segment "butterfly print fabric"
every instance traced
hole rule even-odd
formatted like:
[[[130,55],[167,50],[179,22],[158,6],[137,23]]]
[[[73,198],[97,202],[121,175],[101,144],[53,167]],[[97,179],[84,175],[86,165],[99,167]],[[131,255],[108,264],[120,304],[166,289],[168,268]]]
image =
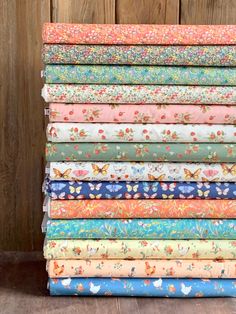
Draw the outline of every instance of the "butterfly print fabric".
[[[147,143],[151,142],[158,143],[170,143],[174,142],[183,143],[236,143],[236,129],[234,125],[207,125],[189,124],[184,125],[178,124],[123,124],[77,123],[49,123],[47,127],[47,140],[53,142],[88,142],[143,142]]]
[[[131,277],[138,278],[169,278],[173,277],[192,278],[235,278],[235,273],[236,261],[232,260],[225,261],[201,260],[131,260],[92,260],[50,260],[47,264],[47,270],[50,278],[83,277],[93,277],[118,278],[122,277],[127,278]]]
[[[123,240],[117,239],[112,240],[106,239],[100,240],[84,239],[64,240],[46,240],[44,246],[44,257],[47,259],[102,259],[106,260],[109,259],[159,259],[157,260],[164,259],[185,259],[190,260],[194,259],[217,260],[235,260],[236,254],[236,240],[177,240],[150,240],[142,239],[138,240],[122,239]]]
[[[236,220],[226,219],[172,219],[71,219],[73,220],[48,219],[46,227],[46,239],[53,239],[119,239],[152,239],[156,240],[161,239],[232,239],[236,240]]]
[[[236,66],[236,46],[180,46],[174,45],[176,46],[140,45],[90,45],[70,45],[44,44],[42,54],[43,62],[46,64],[117,64],[124,65],[122,64],[153,65],[183,65],[206,66]]]
[[[46,102],[73,103],[121,103],[134,103],[147,104],[151,103],[168,104],[211,104],[236,105],[236,88],[233,86],[191,86],[157,85],[97,85],[93,84],[89,85],[83,84],[44,84],[42,91],[42,96]]]
[[[174,163],[142,162],[138,163],[132,162],[123,162],[122,164],[118,162],[95,162],[97,163],[89,162],[50,162],[50,167],[45,169],[49,174],[49,178],[52,180],[68,180],[91,181],[95,180],[106,181],[112,180],[117,181],[185,181],[203,181],[232,182],[236,182],[236,164],[204,163]]]
[[[47,143],[45,152],[47,161],[85,161],[89,160],[94,161],[151,161],[198,162],[234,162],[236,159],[236,144],[220,144],[216,143],[210,144],[203,143],[197,144],[176,144],[170,143],[166,144],[160,143],[161,144],[141,143],[108,143],[51,143]]]
[[[117,182],[95,181],[91,182],[81,181],[61,181],[45,180],[45,193],[52,199],[58,200],[61,199],[69,200],[76,199],[234,199],[236,196],[236,184],[232,182],[223,183],[219,182],[168,182],[146,181],[136,181],[131,182],[121,181]]]
[[[51,219],[62,219],[95,218],[175,218],[236,218],[236,200],[197,200],[185,199],[173,200],[169,199],[155,200],[134,200],[136,199],[128,200],[99,200],[99,194],[97,194],[97,198],[93,200],[50,200],[47,209],[48,214]]]
[[[156,279],[127,278],[123,279],[115,278],[56,278],[54,279],[49,279],[49,289],[51,295],[92,296],[126,296],[159,297],[177,297],[181,298],[204,297],[236,297],[236,287],[234,279],[182,279],[162,278]]]
[[[49,120],[52,122],[62,122],[66,123],[70,122],[91,123],[132,123],[136,124],[147,123],[155,123],[159,124],[163,123],[178,124],[236,124],[236,106],[212,105],[189,105],[185,106],[178,104],[171,105],[161,104],[150,104],[147,106],[142,106],[138,104],[76,104],[54,103],[49,103]]]

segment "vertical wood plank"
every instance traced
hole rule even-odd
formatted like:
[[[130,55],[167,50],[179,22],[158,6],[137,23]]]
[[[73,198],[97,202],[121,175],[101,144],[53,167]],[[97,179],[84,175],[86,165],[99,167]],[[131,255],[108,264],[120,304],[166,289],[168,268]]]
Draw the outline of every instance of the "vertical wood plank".
[[[116,0],[116,23],[121,24],[179,24],[179,0]]]
[[[115,0],[71,0],[52,0],[52,22],[79,23],[93,23],[104,24],[102,23],[110,24],[115,23]]]
[[[1,75],[0,108],[1,137],[0,144],[0,232],[0,250],[40,250],[42,245],[42,237],[40,227],[42,216],[42,198],[41,187],[43,176],[44,127],[43,104],[40,94],[42,83],[40,76],[41,65],[41,29],[43,21],[50,21],[50,0],[37,1],[25,0],[20,1],[10,0],[2,0],[0,4],[1,20],[1,34],[0,57],[2,65]]]
[[[180,24],[236,24],[236,0],[181,0],[181,15]]]

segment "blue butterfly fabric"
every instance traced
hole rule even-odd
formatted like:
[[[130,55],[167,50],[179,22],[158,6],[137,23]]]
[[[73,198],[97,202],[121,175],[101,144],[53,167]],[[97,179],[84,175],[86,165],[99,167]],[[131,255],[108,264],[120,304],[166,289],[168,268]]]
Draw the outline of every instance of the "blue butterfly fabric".
[[[209,182],[154,182],[150,181],[128,182],[124,181],[114,182],[102,181],[104,182],[96,181],[89,182],[81,181],[54,181],[48,180],[45,184],[44,189],[45,193],[53,199],[97,199],[95,198],[104,199],[235,199],[236,195],[236,183],[230,182],[231,183]]]

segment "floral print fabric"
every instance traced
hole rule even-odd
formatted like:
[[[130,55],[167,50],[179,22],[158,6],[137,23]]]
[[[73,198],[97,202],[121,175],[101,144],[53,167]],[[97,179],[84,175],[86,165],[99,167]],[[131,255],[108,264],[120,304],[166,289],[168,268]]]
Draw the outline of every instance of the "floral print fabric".
[[[62,180],[105,181],[127,181],[201,181],[236,182],[236,164],[230,163],[226,164],[212,163],[208,164],[204,163],[183,163],[147,162],[143,163],[127,162],[120,163],[116,162],[50,162],[49,169],[46,170],[49,174],[50,179],[55,180]]]
[[[50,200],[47,209],[48,214],[51,219],[71,219],[86,218],[90,219],[103,218],[181,218],[236,218],[236,200],[190,200],[192,199],[184,200],[181,199],[177,200],[168,199],[158,200],[149,200],[151,199],[143,200],[99,200],[99,194],[98,199],[92,200]]]
[[[93,122],[100,123],[150,123],[157,123],[192,124],[236,124],[236,106],[206,105],[189,105],[185,106],[181,105],[150,104],[147,106],[141,106],[137,104],[122,105],[116,104],[111,105],[109,104],[75,104],[49,103],[49,120],[52,122],[76,122],[89,123]]]
[[[223,261],[205,260],[135,260],[57,260],[49,260],[47,264],[47,269],[49,277],[53,278],[74,277],[105,277],[118,278],[122,277],[151,278],[156,278],[160,277],[165,278],[171,277],[182,278],[235,278],[235,273],[236,261],[232,260]]]
[[[47,143],[45,152],[47,161],[85,161],[89,160],[94,161],[158,161],[205,162],[232,162],[236,160],[236,144],[215,144],[217,143],[209,144],[172,144],[174,143],[164,144],[126,143],[51,143]]]
[[[140,44],[149,45],[212,45],[236,45],[236,25],[149,25],[141,24],[137,25],[119,24],[80,24],[58,23],[45,23],[42,32],[43,43],[78,44],[121,44],[128,45],[132,44],[136,45]]]
[[[207,143],[236,143],[236,126],[232,125],[207,125],[189,124],[185,125],[177,124],[169,125],[171,124],[117,124],[69,123],[49,123],[46,132],[48,141],[55,142],[126,142],[142,142],[169,143],[173,142],[184,143],[196,143],[200,142]]]
[[[42,57],[44,64],[109,64],[156,65],[183,65],[206,66],[236,66],[236,46],[157,46],[119,45],[68,45],[46,44],[43,46]]]
[[[173,279],[167,278],[151,279],[129,278],[124,279],[100,278],[68,278],[64,279],[49,279],[49,289],[51,295],[73,295],[82,296],[86,295],[95,296],[130,296],[153,297],[178,297],[182,298],[201,297],[236,297],[236,283],[234,279]]]
[[[46,227],[46,238],[49,239],[117,239],[236,239],[236,220],[226,219],[217,220],[203,219],[119,219],[86,219],[64,220],[48,219]]]
[[[42,96],[46,102],[73,103],[134,103],[147,104],[151,103],[168,104],[223,104],[236,105],[236,88],[232,86],[195,86],[143,85],[101,85],[65,84],[44,84],[42,91]]]
[[[46,83],[56,83],[93,84],[121,84],[166,85],[229,85],[233,86],[236,85],[236,71],[235,67],[204,67],[152,66],[130,66],[97,65],[46,65],[44,73]]]
[[[130,199],[234,199],[236,195],[236,183],[206,182],[168,182],[138,181],[134,182],[122,181],[117,182],[95,181],[91,182],[81,181],[66,181],[58,182],[60,181],[45,180],[45,193],[52,199]]]
[[[189,260],[196,259],[220,260],[225,259],[236,259],[236,240],[182,240],[148,240],[144,239],[140,240],[121,239],[108,240],[110,239],[100,240],[83,239],[77,240],[65,240],[47,240],[44,245],[44,255],[45,259],[117,259],[167,259],[185,259]]]

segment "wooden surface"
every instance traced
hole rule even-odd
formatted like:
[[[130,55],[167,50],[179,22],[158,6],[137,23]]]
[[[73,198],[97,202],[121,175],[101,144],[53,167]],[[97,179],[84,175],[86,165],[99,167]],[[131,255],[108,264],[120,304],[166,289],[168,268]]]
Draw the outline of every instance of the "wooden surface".
[[[236,0],[230,0],[50,0],[0,0],[0,9],[1,24],[0,33],[1,38],[0,53],[1,66],[0,77],[0,123],[1,127],[0,142],[0,250],[23,250],[28,251],[41,249],[43,238],[40,227],[42,216],[42,201],[41,186],[44,172],[43,159],[45,138],[44,133],[43,101],[40,95],[40,91],[42,84],[40,77],[40,72],[42,65],[40,61],[41,47],[41,27],[43,22],[107,23],[165,23],[169,24],[180,23],[193,24],[236,23]]]
[[[49,297],[46,287],[47,279],[47,274],[45,270],[45,264],[39,252],[35,258],[32,253],[24,254],[11,254],[0,256],[0,276],[1,280],[0,291],[0,302],[1,306],[0,313],[9,314],[15,313],[20,314],[36,313],[71,314],[77,313],[88,314],[158,314],[188,314],[192,313],[209,314],[236,314],[236,299],[225,298],[221,299],[217,298],[205,299],[180,299],[136,298],[122,298],[108,297],[104,298],[94,297]]]

